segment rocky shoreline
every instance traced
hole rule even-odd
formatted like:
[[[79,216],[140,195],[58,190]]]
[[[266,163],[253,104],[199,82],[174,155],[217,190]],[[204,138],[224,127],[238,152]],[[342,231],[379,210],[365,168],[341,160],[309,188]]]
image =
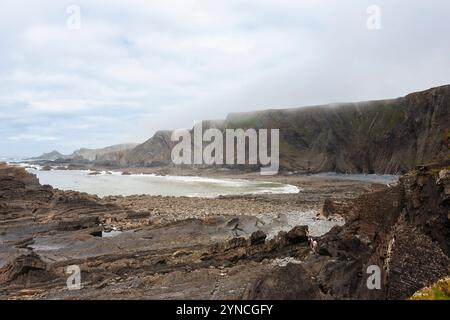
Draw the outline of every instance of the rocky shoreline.
[[[304,189],[300,195],[271,195],[228,197],[214,199],[138,196],[100,198],[86,194],[57,190],[47,186],[41,186],[36,178],[21,168],[0,164],[0,299],[240,299],[279,298],[324,299],[361,298],[394,299],[403,298],[449,274],[449,178],[447,169],[424,168],[403,177],[398,185],[391,188],[373,183],[301,176],[276,176],[272,180],[293,184]],[[313,212],[317,221],[332,221],[344,216],[346,225],[333,227],[329,233],[315,235],[319,245],[318,254],[311,253],[304,230],[298,226],[286,229],[286,215]],[[364,268],[370,263],[378,263],[385,269],[383,290],[375,292],[364,290]],[[67,290],[67,266],[80,267],[82,290]],[[415,261],[410,258],[418,255],[428,260],[426,270]],[[390,245],[394,233],[396,238],[395,246]],[[407,274],[419,267],[412,277]],[[237,176],[251,178],[251,173]],[[272,219],[263,219],[269,213]]]

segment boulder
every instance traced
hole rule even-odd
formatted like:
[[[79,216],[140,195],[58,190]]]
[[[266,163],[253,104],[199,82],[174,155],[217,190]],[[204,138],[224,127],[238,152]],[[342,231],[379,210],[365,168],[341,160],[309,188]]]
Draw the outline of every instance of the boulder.
[[[308,226],[296,226],[288,232],[286,236],[287,236],[288,241],[293,244],[296,244],[309,241],[308,240],[308,233],[307,235]]]
[[[256,231],[251,234],[250,241],[251,245],[256,245],[265,243],[265,240],[267,236],[263,231],[259,230],[257,231]]]

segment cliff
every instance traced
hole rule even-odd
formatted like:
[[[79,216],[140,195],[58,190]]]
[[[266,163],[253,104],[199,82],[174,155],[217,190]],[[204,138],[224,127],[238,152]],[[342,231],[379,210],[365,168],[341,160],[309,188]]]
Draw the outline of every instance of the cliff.
[[[450,86],[442,86],[396,99],[388,100],[285,109],[230,114],[223,122],[208,122],[204,124],[205,129],[212,126],[224,130],[228,128],[280,129],[280,162],[282,171],[323,172],[329,171],[359,173],[404,173],[418,165],[446,159],[450,135]],[[158,166],[171,165],[170,155],[173,144],[170,140],[170,131],[159,132],[153,137],[126,154],[120,164],[126,166]]]
[[[39,160],[50,161],[54,161],[60,159],[65,159],[68,157],[66,156],[55,150],[56,151],[48,152],[50,153],[45,153],[37,157],[32,158],[29,160]]]
[[[107,147],[99,149],[90,149],[84,148],[74,151],[68,158],[82,158],[86,160],[93,161],[115,161],[121,158],[121,155],[137,146],[137,144],[128,143],[130,144],[120,144]]]
[[[120,165],[149,166],[160,166],[169,165],[171,162],[171,151],[174,144],[171,140],[171,131],[157,131],[154,136],[142,144],[139,145],[125,154],[124,158],[117,163]]]

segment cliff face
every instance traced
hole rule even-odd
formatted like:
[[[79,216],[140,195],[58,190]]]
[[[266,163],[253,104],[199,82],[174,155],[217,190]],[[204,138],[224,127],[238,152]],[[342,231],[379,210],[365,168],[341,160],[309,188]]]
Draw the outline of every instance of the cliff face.
[[[57,151],[51,151],[53,152],[45,153],[35,158],[31,158],[31,160],[39,160],[50,161],[54,161],[60,159],[64,159],[68,157],[66,156],[65,156]]]
[[[363,299],[403,299],[411,297],[417,290],[430,285],[450,274],[450,161],[439,166],[423,167],[402,177],[398,185],[376,193],[367,194],[351,201],[346,210],[347,222],[344,226],[335,228],[318,240],[319,246],[318,255],[312,255],[300,266],[290,266],[290,270],[282,268],[268,276],[258,280],[249,291],[248,298],[272,298],[283,299],[285,295],[285,287],[293,287],[288,296],[303,299],[327,298],[338,299],[356,298]],[[368,267],[375,265],[381,269],[381,289],[371,290],[367,287]],[[306,273],[316,281],[304,282],[294,277],[288,279],[296,285],[290,286],[285,281],[285,274]],[[307,295],[318,291],[322,294]]]
[[[171,150],[175,144],[171,140],[171,131],[158,131],[154,136],[142,144],[139,145],[125,154],[123,158],[117,163],[120,165],[149,166],[160,166],[169,165],[171,162]]]
[[[392,100],[309,107],[281,110],[270,110],[257,112],[230,114],[224,122],[213,126],[223,129],[232,128],[280,129],[280,161],[282,169],[291,171],[314,172],[335,171],[339,172],[392,173],[406,172],[418,165],[447,158],[450,127],[450,86],[443,86]],[[170,141],[170,132],[159,133],[126,155],[122,165],[171,165],[170,154],[173,145]],[[211,126],[207,122],[205,127]]]
[[[123,156],[121,155],[137,146],[137,144],[129,144],[123,144],[115,145],[99,149],[89,149],[83,148],[76,151],[72,153],[73,154],[68,157],[73,158],[82,158],[86,160],[93,161],[115,161]]]

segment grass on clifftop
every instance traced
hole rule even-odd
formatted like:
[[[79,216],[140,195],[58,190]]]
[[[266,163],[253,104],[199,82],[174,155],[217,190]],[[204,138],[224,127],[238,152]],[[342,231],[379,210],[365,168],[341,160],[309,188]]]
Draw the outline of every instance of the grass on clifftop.
[[[450,278],[446,278],[446,279],[441,280],[432,286],[427,288],[425,288],[415,293],[411,298],[411,300],[450,300]]]
[[[450,165],[446,166],[444,166],[437,168],[435,168],[431,169],[431,173],[434,174],[439,174],[440,171],[445,170],[450,170]]]

